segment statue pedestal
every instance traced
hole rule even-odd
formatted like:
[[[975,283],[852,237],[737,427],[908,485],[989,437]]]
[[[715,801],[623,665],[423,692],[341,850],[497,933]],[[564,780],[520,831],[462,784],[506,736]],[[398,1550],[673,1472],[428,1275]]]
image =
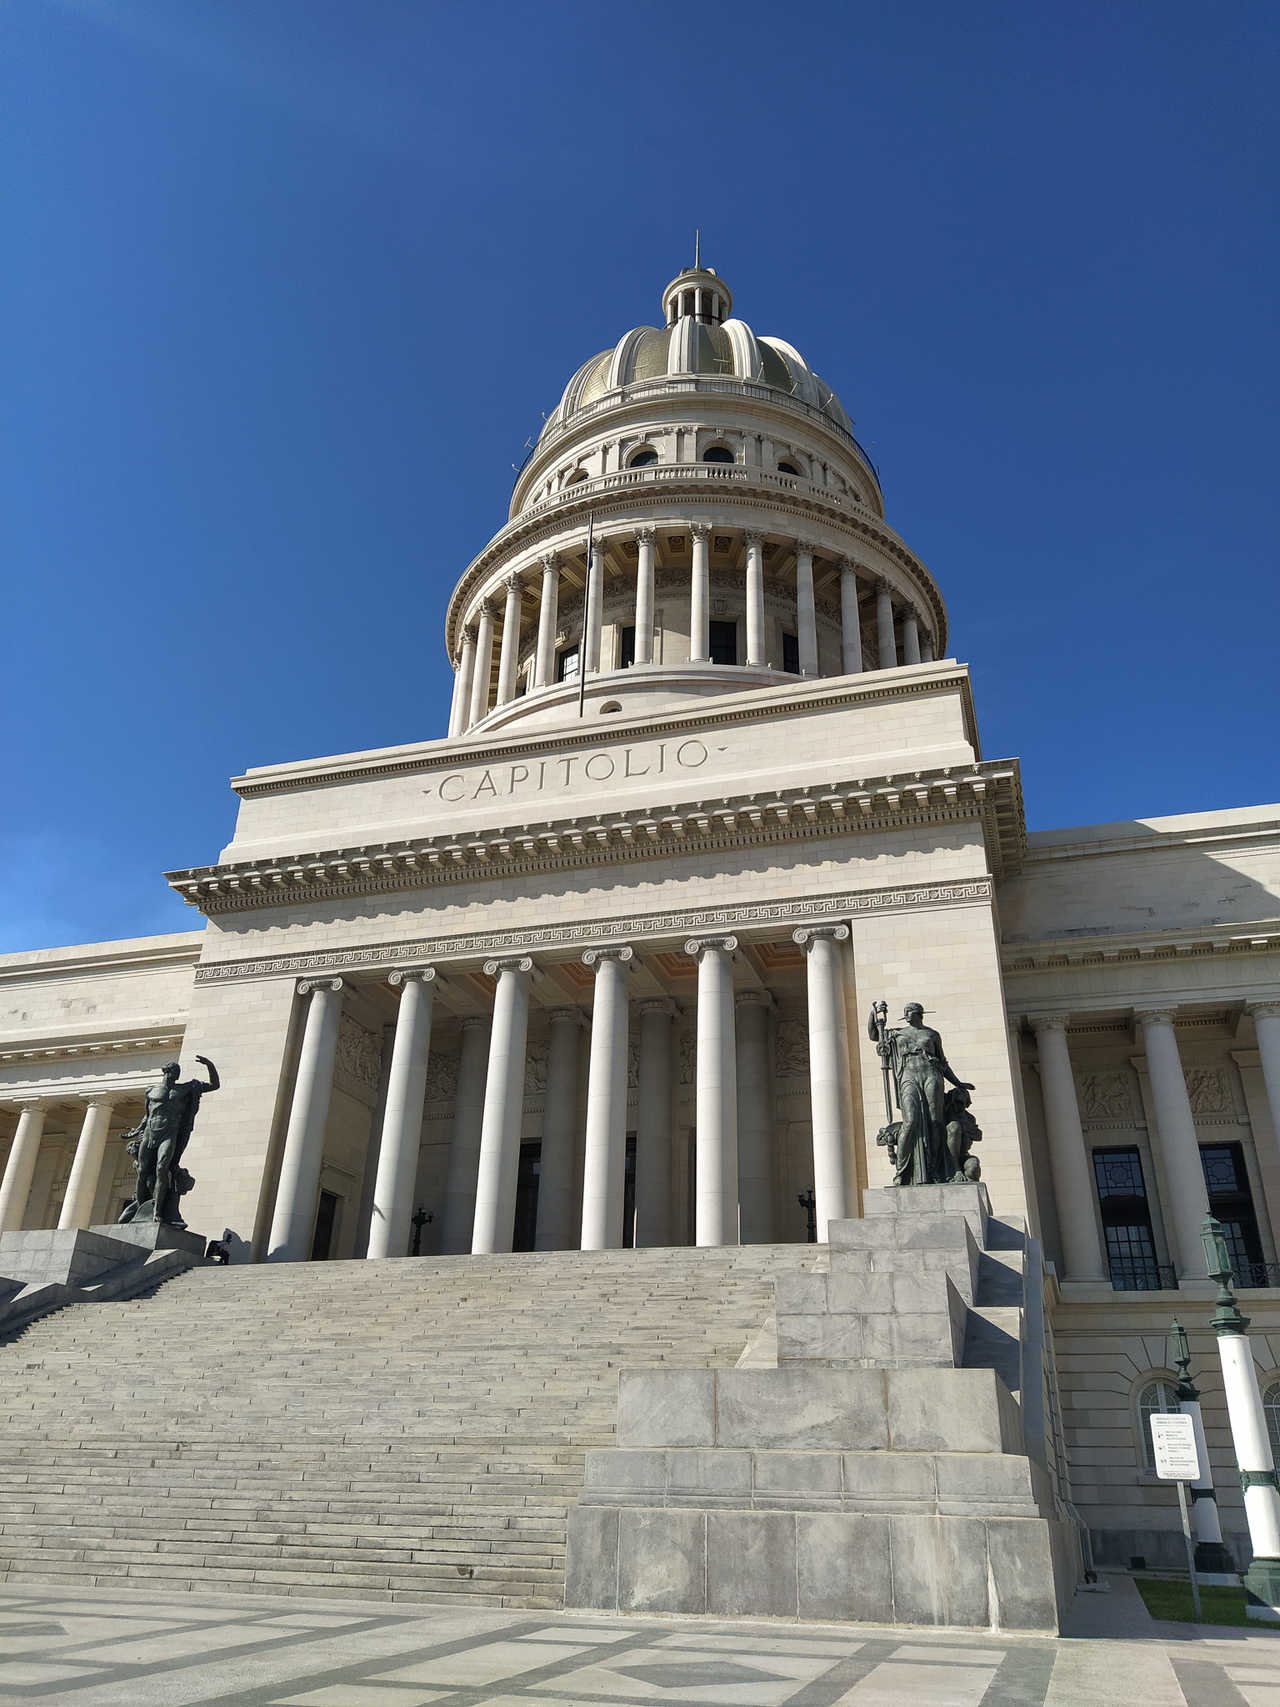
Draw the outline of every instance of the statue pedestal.
[[[149,1251],[180,1250],[198,1259],[203,1258],[208,1242],[205,1237],[188,1229],[152,1221],[136,1221],[124,1224],[96,1225],[89,1229],[91,1233]]]

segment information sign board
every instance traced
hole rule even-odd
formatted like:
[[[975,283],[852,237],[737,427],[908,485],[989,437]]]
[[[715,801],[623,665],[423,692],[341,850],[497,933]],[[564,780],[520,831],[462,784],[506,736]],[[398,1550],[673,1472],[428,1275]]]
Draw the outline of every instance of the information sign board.
[[[1160,1478],[1193,1483],[1200,1477],[1200,1467],[1193,1418],[1189,1415],[1156,1413],[1150,1417],[1156,1476]]]

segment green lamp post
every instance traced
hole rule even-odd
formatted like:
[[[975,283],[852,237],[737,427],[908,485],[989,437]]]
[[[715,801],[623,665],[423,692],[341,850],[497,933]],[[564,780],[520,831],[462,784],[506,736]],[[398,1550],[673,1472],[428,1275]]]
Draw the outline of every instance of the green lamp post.
[[[1249,1319],[1242,1315],[1229,1285],[1232,1278],[1230,1254],[1220,1223],[1210,1214],[1201,1225],[1208,1276],[1217,1283],[1219,1291],[1211,1324],[1216,1332],[1234,1451],[1240,1473],[1253,1558],[1244,1579],[1249,1617],[1265,1621],[1280,1622],[1280,1494],[1257,1376],[1247,1334]]]

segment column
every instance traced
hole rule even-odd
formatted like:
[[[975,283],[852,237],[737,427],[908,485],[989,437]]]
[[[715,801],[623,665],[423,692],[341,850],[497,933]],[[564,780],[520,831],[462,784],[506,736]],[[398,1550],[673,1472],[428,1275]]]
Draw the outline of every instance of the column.
[[[488,711],[494,625],[494,610],[490,601],[486,600],[481,603],[473,673],[468,728],[478,722]]]
[[[583,964],[595,967],[587,1095],[581,1238],[582,1250],[622,1248],[626,1135],[628,1029],[627,966],[634,954],[630,947],[591,949],[582,955]]]
[[[739,991],[735,999],[738,1126],[738,1178],[739,1234],[741,1244],[773,1242],[773,1202],[772,1173],[774,1138],[774,1098],[769,1056],[769,1012],[774,1003],[765,989]]]
[[[653,663],[655,529],[646,527],[635,530],[638,548],[637,590],[636,595],[634,664],[639,665]]]
[[[387,1097],[396,1025],[383,1025],[376,1098],[362,1177],[354,1255],[362,1258],[368,1256],[370,1228],[372,1221],[380,1151],[386,1115]]]
[[[710,525],[703,523],[692,523],[691,527],[692,543],[692,569],[690,595],[690,663],[709,663],[709,547]]]
[[[573,1242],[574,1149],[576,1133],[580,1039],[583,1020],[578,1008],[568,1007],[552,1010],[548,1017],[550,1030],[535,1239],[535,1250],[546,1251],[570,1249]]]
[[[917,615],[914,611],[907,608],[903,617],[903,661],[909,665],[922,662]]]
[[[1172,1010],[1143,1010],[1136,1012],[1146,1056],[1160,1144],[1171,1201],[1167,1216],[1179,1281],[1187,1279],[1204,1280],[1206,1271],[1199,1230],[1209,1208],[1197,1137],[1174,1030]]]
[[[475,1217],[471,1249],[473,1254],[507,1252],[511,1249],[517,1186],[524,1086],[531,959],[524,955],[485,962],[486,976],[498,976],[487,1070],[476,1188]]]
[[[896,667],[897,659],[892,598],[888,583],[880,579],[876,589],[876,608],[879,668],[883,669]]]
[[[672,1042],[672,1026],[676,1008],[667,998],[650,998],[639,1003],[638,1107],[636,1141],[636,1248],[670,1245]]]
[[[542,582],[539,612],[534,688],[545,688],[553,685],[555,680],[555,645],[558,628],[559,557],[554,554],[542,559]]]
[[[461,1020],[459,1057],[455,1092],[454,1115],[442,1212],[441,1251],[445,1256],[470,1252],[474,1224],[477,1175],[481,1138],[489,1046],[490,1021],[487,1016],[471,1015]]]
[[[855,1215],[855,1197],[851,1163],[853,1132],[851,1070],[840,944],[849,939],[849,927],[839,924],[795,929],[792,939],[806,950],[807,994],[809,1027],[811,1110],[817,1242],[828,1243],[828,1223]]]
[[[589,560],[586,593],[586,654],[582,666],[585,672],[598,673],[600,668],[601,641],[603,620],[604,574],[604,542],[599,538],[593,538]]]
[[[299,981],[296,993],[309,999],[268,1244],[267,1261],[295,1261],[309,1258],[311,1251],[342,1004],[343,978],[335,978]]]
[[[856,569],[854,564],[847,558],[840,562],[842,658],[842,670],[844,674],[860,673],[864,667],[862,652]]]
[[[89,1227],[97,1191],[113,1104],[108,1098],[94,1098],[87,1105],[58,1222],[58,1230],[80,1229]]]
[[[927,632],[920,638],[921,662],[934,662],[934,641]]]
[[[470,726],[470,708],[474,682],[477,638],[475,630],[469,627],[463,630],[461,655],[455,686],[454,704],[451,713],[449,734],[453,736],[461,734]]]
[[[519,575],[511,575],[505,583],[506,593],[504,610],[496,704],[500,707],[514,699],[520,637],[522,584]]]
[[[763,551],[763,535],[750,530],[745,536],[747,549],[746,586],[746,663],[750,666],[762,666],[765,662],[765,617]]]
[[[1229,1288],[1230,1272],[1224,1265],[1212,1326],[1216,1332],[1232,1441],[1240,1478],[1253,1557],[1244,1578],[1247,1616],[1261,1616],[1273,1622],[1280,1603],[1280,1494],[1254,1357],[1247,1334],[1250,1319],[1243,1317]],[[1217,1222],[1208,1216],[1204,1237],[1220,1232]],[[1223,1248],[1217,1260],[1227,1263],[1227,1252]]]
[[[1191,1525],[1195,1543],[1195,1567],[1198,1573],[1233,1573],[1235,1568],[1231,1556],[1225,1548],[1203,1423],[1199,1391],[1192,1382],[1179,1383],[1177,1389],[1179,1412],[1192,1418],[1201,1473],[1189,1488]]]
[[[813,548],[806,542],[798,542],[796,550],[796,588],[799,671],[803,676],[816,677],[819,673],[815,601],[813,579]]]
[[[46,1115],[45,1105],[35,1102],[20,1104],[19,1120],[0,1185],[0,1233],[22,1230]]]
[[[1246,1009],[1254,1020],[1261,1066],[1273,1131],[1280,1142],[1280,1001],[1249,1003]],[[4,1222],[0,1216],[0,1228]]]
[[[1050,1164],[1062,1246],[1063,1279],[1101,1281],[1108,1276],[1099,1231],[1091,1166],[1083,1135],[1066,1032],[1067,1015],[1031,1015],[1029,1021],[1036,1038]]]
[[[698,994],[696,1060],[696,1120],[695,1241],[698,1246],[719,1246],[739,1243],[737,1189],[738,1184],[736,1050],[732,960],[738,945],[735,936],[689,940],[684,950],[698,961]]]
[[[423,1118],[431,1023],[433,968],[393,970],[387,982],[402,988],[397,1018],[376,1179],[367,1255],[370,1259],[408,1255]]]

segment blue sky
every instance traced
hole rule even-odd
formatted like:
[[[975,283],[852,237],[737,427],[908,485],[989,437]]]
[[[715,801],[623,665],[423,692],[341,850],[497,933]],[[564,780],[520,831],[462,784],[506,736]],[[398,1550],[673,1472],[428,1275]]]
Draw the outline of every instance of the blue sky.
[[[953,653],[971,664],[987,757],[1020,756],[1031,828],[1257,803],[1277,797],[1276,198],[1278,34],[1274,9],[1258,5],[813,4],[809,6],[382,0],[17,0],[0,11],[0,95],[7,118],[0,534],[11,639],[3,673],[8,809],[0,829],[0,950],[192,928],[201,921],[166,890],[162,870],[212,861],[233,830],[229,776],[250,765],[437,736],[448,718],[442,613],[455,578],[503,520],[515,464],[578,363],[657,313],[661,287],[690,257],[694,226],[755,330],[789,338],[839,391],[881,469],[890,520],[933,569],[950,609]]]

